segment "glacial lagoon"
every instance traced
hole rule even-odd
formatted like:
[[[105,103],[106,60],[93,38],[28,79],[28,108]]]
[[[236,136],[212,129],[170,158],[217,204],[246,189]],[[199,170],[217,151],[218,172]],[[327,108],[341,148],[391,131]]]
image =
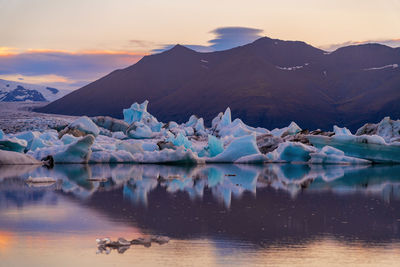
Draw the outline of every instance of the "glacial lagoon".
[[[60,164],[51,169],[35,166],[0,166],[0,266],[117,266],[121,265],[152,266],[266,266],[294,265],[303,266],[342,266],[346,264],[353,266],[398,266],[400,259],[400,165],[377,165],[355,166],[286,164],[244,165],[227,164],[190,166],[121,164],[117,165],[64,165]],[[124,251],[112,250],[104,253],[97,250],[96,238],[110,237],[113,241],[122,236],[128,240],[153,235],[167,236],[171,241],[163,245],[153,244],[149,247],[133,246]],[[57,180],[52,185],[30,184],[26,182],[29,177],[51,177]]]

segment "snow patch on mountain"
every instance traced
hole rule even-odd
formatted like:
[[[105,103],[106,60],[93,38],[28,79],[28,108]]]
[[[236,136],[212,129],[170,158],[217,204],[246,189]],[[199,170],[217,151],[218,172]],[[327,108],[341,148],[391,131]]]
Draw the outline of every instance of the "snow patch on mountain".
[[[64,96],[70,92],[69,90],[62,90],[54,88],[41,85],[30,84],[19,82],[11,81],[0,79],[0,101],[7,102],[29,102],[51,102],[60,98]]]

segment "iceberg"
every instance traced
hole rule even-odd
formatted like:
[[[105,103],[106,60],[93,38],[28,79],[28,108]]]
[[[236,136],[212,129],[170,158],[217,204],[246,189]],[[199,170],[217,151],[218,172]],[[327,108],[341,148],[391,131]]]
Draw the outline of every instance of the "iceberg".
[[[126,132],[126,131],[129,126],[129,124],[127,122],[110,117],[106,116],[96,116],[98,117],[93,117],[91,118],[94,123],[99,127],[104,128],[114,133],[115,132]]]
[[[149,151],[151,152],[146,151],[140,154],[138,153],[134,155],[134,159],[136,163],[157,163],[180,164],[190,164],[205,163],[204,159],[199,158],[191,149],[185,149],[182,145],[175,150],[169,149],[164,149],[160,151]]]
[[[349,129],[348,129],[345,127],[341,128],[335,125],[334,124],[333,130],[335,135],[352,135],[352,134]]]
[[[210,135],[208,135],[208,146],[206,149],[208,150],[209,154],[210,157],[214,157],[223,152],[224,148],[223,144],[221,141],[221,140],[214,136]]]
[[[296,142],[283,142],[285,143],[280,143],[277,149],[271,152],[269,152],[266,156],[270,162],[299,162],[303,163],[308,162],[311,158],[310,153],[318,152],[316,148],[311,146],[308,146],[304,144]]]
[[[28,144],[26,143],[28,142],[22,139],[19,139],[15,137],[10,137],[12,138],[2,139],[0,141],[0,150],[4,150],[18,152],[23,153],[26,148]]]
[[[343,151],[346,156],[364,159],[377,163],[400,163],[400,142],[394,142],[388,145],[383,138],[377,135],[363,135],[359,136],[349,135],[334,135],[331,137],[324,136],[308,135],[307,137],[312,144],[317,148],[321,148],[325,146],[330,146]]]
[[[0,150],[0,165],[40,165],[43,163],[30,156],[25,154],[12,151],[10,151]]]
[[[86,116],[82,116],[71,123],[63,130],[60,132],[59,137],[61,137],[65,134],[70,134],[77,137],[84,136],[90,134],[97,138],[98,134],[99,136],[100,130],[97,126],[90,118]]]
[[[141,104],[135,103],[131,105],[131,107],[127,109],[123,109],[123,111],[124,121],[130,125],[131,124],[135,122],[140,122],[144,124],[150,128],[152,132],[160,132],[162,125],[162,123],[157,120],[154,116],[147,112],[147,106],[149,102],[146,100]]]
[[[148,126],[141,122],[133,122],[128,128],[126,132],[126,133],[129,138],[138,139],[152,138],[153,133],[151,129]]]
[[[54,160],[54,163],[88,163],[89,159],[92,152],[91,147],[94,143],[95,139],[93,135],[87,135],[68,145],[62,145],[38,149],[34,151],[29,151],[28,154],[32,156],[38,160],[40,160],[49,156],[52,156]]]
[[[116,150],[122,150],[130,152],[132,154],[139,153],[143,153],[144,151],[142,144],[138,143],[132,143],[134,144],[127,142],[123,141],[116,143]]]
[[[308,163],[317,164],[350,164],[354,165],[363,164],[371,164],[372,162],[368,160],[345,156],[344,152],[335,148],[328,146],[324,146],[320,151],[313,153],[310,154],[311,158]]]
[[[288,135],[294,135],[302,131],[302,130],[295,122],[291,122],[289,126],[280,129],[278,128],[273,129],[271,132],[272,135],[278,137],[284,137]]]
[[[398,143],[400,140],[400,120],[391,120],[390,117],[386,117],[383,119],[377,124],[369,124],[371,123],[366,124],[357,130],[356,134],[357,136],[366,135],[377,135],[381,137],[388,143],[397,141]]]
[[[159,121],[147,111],[148,102],[146,99],[142,104],[134,103],[127,109],[123,109],[124,121],[104,116],[90,118],[85,116],[78,118],[61,130],[31,131],[5,135],[0,130],[0,149],[11,151],[24,152],[36,159],[53,158],[55,163],[151,163],[184,164],[221,163],[258,164],[273,162],[280,162],[310,164],[347,164],[358,165],[379,162],[400,163],[400,120],[395,121],[387,117],[377,124],[366,124],[354,135],[345,127],[341,128],[335,125],[332,132],[302,130],[294,121],[285,128],[270,130],[248,126],[238,118],[232,120],[232,115],[229,107],[214,118],[209,129],[205,127],[203,118],[192,115],[186,123],[169,122],[165,124]],[[195,189],[192,194],[196,195]]]
[[[192,148],[192,144],[188,139],[187,137],[180,133],[175,137],[172,137],[167,140],[173,144],[178,147],[181,146],[185,147],[186,149],[190,149]]]
[[[213,157],[208,157],[205,162],[216,163],[216,162],[223,163],[230,163],[234,162],[242,157],[257,154],[261,154],[257,146],[256,142],[256,138],[254,134],[234,139],[222,152],[217,155]]]

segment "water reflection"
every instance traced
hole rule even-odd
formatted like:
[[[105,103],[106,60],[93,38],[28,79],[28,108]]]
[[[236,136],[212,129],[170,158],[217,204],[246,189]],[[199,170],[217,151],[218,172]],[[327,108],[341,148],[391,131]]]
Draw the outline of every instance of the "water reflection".
[[[264,166],[222,164],[194,166],[135,165],[58,165],[49,170],[41,167],[0,167],[0,248],[10,232],[16,233],[22,231],[91,233],[102,237],[107,229],[117,229],[122,234],[128,226],[130,233],[164,235],[176,240],[197,240],[205,238],[211,240],[219,253],[226,253],[241,244],[248,250],[257,250],[306,245],[329,237],[331,242],[339,242],[344,245],[359,244],[366,247],[400,242],[400,165],[357,166],[285,165],[272,164]],[[57,183],[48,187],[29,187],[24,181],[30,176],[35,177],[48,176],[57,179]]]

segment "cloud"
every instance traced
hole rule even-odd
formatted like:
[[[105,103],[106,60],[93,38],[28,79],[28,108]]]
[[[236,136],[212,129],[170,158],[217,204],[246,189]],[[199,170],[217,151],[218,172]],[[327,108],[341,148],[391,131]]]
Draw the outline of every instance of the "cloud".
[[[370,43],[377,43],[385,45],[392,47],[400,47],[400,38],[398,39],[387,39],[385,40],[383,39],[359,41],[350,41],[342,43],[336,44],[331,44],[318,47],[320,48],[327,51],[333,51],[339,48],[352,45],[358,45]]]
[[[220,27],[209,32],[217,36],[213,39],[212,39],[207,42],[209,45],[183,44],[186,47],[194,50],[198,52],[209,52],[225,50],[250,43],[257,39],[262,37],[263,30],[255,28],[241,27]],[[176,44],[163,44],[158,48],[151,50],[154,53],[159,53],[171,49]]]
[[[210,32],[216,35],[216,38],[209,41],[211,47],[215,50],[224,50],[243,45],[253,42],[257,39],[262,37],[263,30],[254,28],[240,27],[222,27],[216,29]]]
[[[53,86],[57,84],[63,88],[76,89],[99,78],[104,75],[116,69],[126,67],[135,63],[142,58],[144,54],[120,51],[93,51],[73,52],[53,50],[29,50],[24,52],[4,55],[0,54],[0,75],[3,77],[16,77],[23,78],[25,82],[32,81],[40,81],[40,83],[45,83],[47,78],[49,85]],[[62,77],[62,79],[55,80],[50,77]]]

